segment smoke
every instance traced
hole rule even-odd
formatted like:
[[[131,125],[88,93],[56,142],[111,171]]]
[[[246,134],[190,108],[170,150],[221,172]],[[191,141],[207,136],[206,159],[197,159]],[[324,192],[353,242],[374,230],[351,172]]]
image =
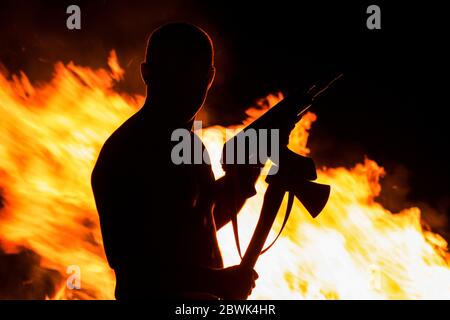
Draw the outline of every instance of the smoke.
[[[41,266],[41,256],[32,250],[24,247],[14,248],[13,252],[7,252],[2,246],[2,242],[0,238],[0,300],[41,300],[50,298],[55,296],[58,287],[62,282],[63,277],[58,271]],[[0,217],[5,204],[5,200],[0,189]]]
[[[120,89],[128,92],[142,94],[146,91],[140,77],[140,64],[144,58],[147,38],[154,29],[167,22],[177,20],[195,23],[214,33],[214,27],[205,16],[200,5],[180,0],[172,1],[136,1],[64,1],[52,2],[32,0],[8,0],[0,2],[0,42],[8,44],[0,48],[0,60],[13,74],[21,70],[27,74],[32,82],[37,81],[49,81],[52,76],[52,67],[55,61],[66,63],[74,61],[81,65],[88,65],[94,68],[107,67],[104,58],[112,49],[116,49],[125,71],[126,79],[118,85]],[[67,13],[65,8],[75,3],[81,8],[81,30],[68,30],[66,26]]]
[[[47,299],[55,296],[58,285],[62,283],[62,276],[57,270],[41,267],[41,257],[35,252],[29,249],[22,247],[18,248],[16,253],[6,253],[0,246],[0,299],[27,300],[38,300]]]
[[[5,201],[3,197],[1,187],[0,190],[0,213],[3,207],[4,207],[4,203]]]

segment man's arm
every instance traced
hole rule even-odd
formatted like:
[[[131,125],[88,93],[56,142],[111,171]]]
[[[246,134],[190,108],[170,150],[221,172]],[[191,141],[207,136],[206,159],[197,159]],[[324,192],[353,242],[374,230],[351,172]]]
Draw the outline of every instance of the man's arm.
[[[103,158],[99,157],[91,175],[91,185],[99,218],[104,249],[109,264],[111,268],[115,269],[118,264],[118,260],[120,256],[120,252],[123,251],[123,246],[120,240],[119,234],[118,232],[114,214],[115,211],[111,203],[115,199],[120,198],[111,194],[109,177],[108,176],[108,171],[103,162]]]
[[[214,217],[217,231],[225,225],[235,216],[237,215],[243,206],[247,199],[256,194],[256,191],[254,186],[259,176],[261,170],[261,166],[249,166],[237,165],[227,171],[226,175],[215,182],[215,196]]]

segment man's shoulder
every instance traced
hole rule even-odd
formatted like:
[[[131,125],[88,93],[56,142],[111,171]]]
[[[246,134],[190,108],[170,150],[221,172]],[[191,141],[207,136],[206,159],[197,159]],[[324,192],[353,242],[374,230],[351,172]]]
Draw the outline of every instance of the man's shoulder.
[[[133,125],[132,117],[126,121],[112,133],[104,143],[100,150],[94,169],[94,171],[104,167],[110,167],[114,165],[120,159],[123,154],[127,153],[126,149],[130,147],[130,142],[133,138],[133,128],[136,125]]]
[[[139,119],[138,114],[134,114],[115,130],[109,137],[105,142],[101,149],[100,153],[100,157],[105,157],[113,154],[117,155],[121,154],[128,149],[134,144],[138,141],[143,139],[141,131],[141,127],[139,124]]]

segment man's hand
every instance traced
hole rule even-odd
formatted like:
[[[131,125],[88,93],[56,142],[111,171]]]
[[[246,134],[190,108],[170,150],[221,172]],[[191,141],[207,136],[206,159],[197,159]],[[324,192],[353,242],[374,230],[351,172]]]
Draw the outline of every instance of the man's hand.
[[[243,267],[239,265],[236,265],[231,267],[223,269],[216,271],[218,272],[217,295],[221,298],[228,300],[245,300],[251,294],[252,290],[255,286],[255,282],[258,277],[258,275],[255,270]]]
[[[236,165],[228,165],[226,168],[226,174],[224,178],[226,184],[228,189],[233,192],[235,196],[238,195],[246,199],[256,194],[255,184],[263,168],[264,164],[238,164]]]

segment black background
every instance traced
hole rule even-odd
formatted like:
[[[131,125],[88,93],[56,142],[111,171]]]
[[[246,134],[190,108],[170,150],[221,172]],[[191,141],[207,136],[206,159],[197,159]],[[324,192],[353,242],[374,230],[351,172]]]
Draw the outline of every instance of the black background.
[[[0,62],[10,71],[24,70],[35,83],[51,79],[54,61],[74,61],[78,64],[104,68],[109,51],[116,48],[120,63],[126,70],[126,78],[116,89],[132,93],[144,94],[145,88],[139,77],[139,64],[143,60],[146,40],[150,32],[162,23],[178,20],[196,23],[211,34],[216,48],[217,78],[205,107],[209,116],[209,122],[225,125],[239,121],[245,117],[244,111],[255,99],[280,90],[284,91],[331,78],[340,72],[344,72],[344,80],[326,94],[314,107],[319,119],[313,127],[310,142],[313,155],[319,165],[350,167],[368,157],[377,161],[388,172],[380,200],[394,212],[408,205],[420,205],[425,212],[425,219],[438,231],[444,234],[449,231],[445,219],[450,216],[448,139],[447,108],[448,33],[446,26],[447,17],[442,1],[415,3],[397,0],[395,4],[378,1],[203,1],[46,1],[0,0]],[[71,31],[66,28],[66,7],[77,3],[81,8],[81,30]],[[366,25],[366,7],[375,3],[381,7],[381,30],[367,30]]]

